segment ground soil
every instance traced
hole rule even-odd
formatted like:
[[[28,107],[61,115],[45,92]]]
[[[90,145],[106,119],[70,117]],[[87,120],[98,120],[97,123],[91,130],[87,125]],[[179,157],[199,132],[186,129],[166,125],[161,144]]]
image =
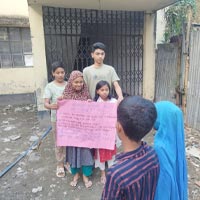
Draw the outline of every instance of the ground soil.
[[[56,165],[54,152],[53,137],[51,133],[49,133],[39,146],[34,146],[33,150],[28,151],[28,154],[22,158],[19,162],[4,174],[0,179],[0,199],[3,200],[60,200],[64,199],[71,200],[96,200],[100,199],[103,187],[99,179],[100,174],[98,170],[95,170],[91,178],[93,182],[93,187],[90,189],[86,189],[82,181],[80,181],[74,190],[69,184],[72,179],[72,174],[67,173],[65,178],[56,178],[55,171]],[[43,135],[48,127],[42,128],[37,117],[36,105],[30,105],[12,106],[9,105],[5,106],[0,106],[0,174],[8,166],[12,163],[30,147],[34,143],[34,139]],[[189,181],[189,200],[200,200],[200,157],[187,154],[188,161]],[[197,151],[200,150],[200,135],[198,131],[186,128],[186,144],[187,148],[195,147]],[[144,139],[152,145],[153,137],[152,133]]]

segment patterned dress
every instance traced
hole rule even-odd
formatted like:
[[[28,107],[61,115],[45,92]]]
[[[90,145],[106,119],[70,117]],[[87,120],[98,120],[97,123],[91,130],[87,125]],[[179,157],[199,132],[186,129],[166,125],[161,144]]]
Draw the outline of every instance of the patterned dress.
[[[76,174],[77,169],[79,169],[85,167],[90,168],[90,173],[88,174],[84,174],[87,176],[91,174],[93,165],[94,163],[93,157],[91,151],[92,150],[88,148],[74,147],[67,147],[66,149],[67,151],[66,160],[70,163],[72,171],[72,174],[74,170]],[[79,71],[73,71],[70,76],[68,83],[64,91],[64,99],[69,99],[85,101],[89,99],[90,99],[90,97],[88,89],[84,81],[83,88],[79,91],[74,90],[72,84],[74,80],[80,77],[83,77],[83,74]]]

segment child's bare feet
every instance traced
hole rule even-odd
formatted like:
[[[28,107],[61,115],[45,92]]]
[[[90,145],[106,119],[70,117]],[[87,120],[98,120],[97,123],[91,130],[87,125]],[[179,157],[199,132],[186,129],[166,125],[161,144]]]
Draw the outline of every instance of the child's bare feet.
[[[104,185],[105,185],[106,180],[106,176],[101,176],[100,182]]]
[[[88,177],[84,175],[83,176],[83,181],[85,185],[86,188],[90,188],[92,185],[92,181],[90,181]]]
[[[68,172],[71,174],[71,168],[69,163],[68,162],[65,164],[65,168],[67,171]]]
[[[101,170],[101,177],[100,182],[103,184],[105,184],[106,180],[106,175],[105,170]]]
[[[79,179],[80,177],[79,173],[76,173],[73,179],[74,180],[70,182],[70,184],[72,187],[76,187]]]

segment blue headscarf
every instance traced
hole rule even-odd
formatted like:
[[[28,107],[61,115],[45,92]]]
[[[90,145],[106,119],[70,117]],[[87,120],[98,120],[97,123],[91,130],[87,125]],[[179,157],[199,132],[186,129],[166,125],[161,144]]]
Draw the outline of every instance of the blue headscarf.
[[[177,106],[170,102],[166,101],[162,101],[155,104],[157,112],[157,119],[155,123],[154,127],[157,131],[155,135],[154,142],[154,147],[157,153],[159,159],[160,165],[160,173],[156,190],[155,200],[188,200],[187,173],[187,168],[185,151],[184,132],[184,128],[183,115],[181,110]]]

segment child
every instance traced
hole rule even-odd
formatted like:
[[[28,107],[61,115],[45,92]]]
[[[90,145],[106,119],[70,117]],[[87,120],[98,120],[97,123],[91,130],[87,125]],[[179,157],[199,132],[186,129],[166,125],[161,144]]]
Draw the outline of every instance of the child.
[[[153,103],[150,101],[138,96],[130,96],[123,99],[117,109],[117,120],[116,127],[118,135],[122,142],[123,150],[124,152],[117,156],[117,162],[110,168],[108,170],[106,178],[106,181],[102,195],[102,199],[105,200],[109,199],[110,200],[122,199],[131,200],[143,200],[147,199],[149,200],[153,200],[156,188],[158,178],[159,174],[159,162],[156,154],[153,148],[147,145],[145,142],[141,141],[144,136],[151,130],[156,119],[156,109]]]
[[[104,185],[106,180],[105,167],[106,160],[109,168],[110,167],[113,165],[115,159],[116,151],[116,147],[115,145],[114,150],[100,149],[96,149],[95,154],[95,168],[99,167],[101,171],[101,175],[100,182]],[[96,86],[94,101],[100,102],[104,102],[115,103],[118,101],[116,99],[111,97],[111,95],[110,86],[108,82],[102,80],[97,83]]]
[[[157,131],[155,135],[154,142],[154,147],[159,159],[160,165],[160,173],[156,190],[155,196],[155,200],[187,200],[188,196],[187,189],[188,191],[187,180],[187,166],[185,150],[184,131],[184,125],[183,114],[181,110],[177,106],[170,102],[166,101],[162,101],[155,104],[157,111],[158,116],[154,127]]]
[[[45,86],[44,99],[44,105],[47,109],[51,110],[51,118],[52,128],[54,136],[54,141],[56,141],[56,112],[57,108],[58,110],[57,100],[62,94],[64,90],[67,83],[64,79],[65,77],[65,70],[62,63],[58,61],[57,61],[52,64],[52,75],[54,79],[52,82],[48,83],[46,87]],[[55,143],[55,151],[57,163],[57,167],[56,172],[57,177],[63,177],[65,176],[64,165],[64,160],[65,154],[64,152],[65,148],[56,146],[56,142]]]
[[[72,187],[76,187],[80,176],[79,174],[82,168],[83,177],[83,180],[86,188],[90,188],[92,185],[92,181],[90,181],[88,177],[92,174],[92,170],[94,162],[93,159],[91,151],[89,148],[71,147],[67,147],[67,149],[68,155],[67,153],[68,160],[71,166],[71,173],[74,175],[73,180],[70,184]],[[63,98],[66,99],[70,99],[77,100],[86,101],[91,98],[90,97],[89,92],[85,83],[83,79],[83,74],[79,71],[73,71],[70,75],[70,77],[68,81],[68,83],[64,91]]]
[[[118,102],[120,102],[123,98],[123,96],[121,88],[118,82],[120,80],[114,68],[111,66],[104,64],[104,61],[106,53],[106,45],[100,42],[97,42],[92,45],[92,49],[91,56],[93,58],[94,62],[94,64],[90,66],[84,68],[83,73],[84,79],[89,89],[90,94],[93,99],[95,95],[95,89],[96,85],[99,81],[104,80],[108,82],[111,87],[113,87],[118,97]]]

